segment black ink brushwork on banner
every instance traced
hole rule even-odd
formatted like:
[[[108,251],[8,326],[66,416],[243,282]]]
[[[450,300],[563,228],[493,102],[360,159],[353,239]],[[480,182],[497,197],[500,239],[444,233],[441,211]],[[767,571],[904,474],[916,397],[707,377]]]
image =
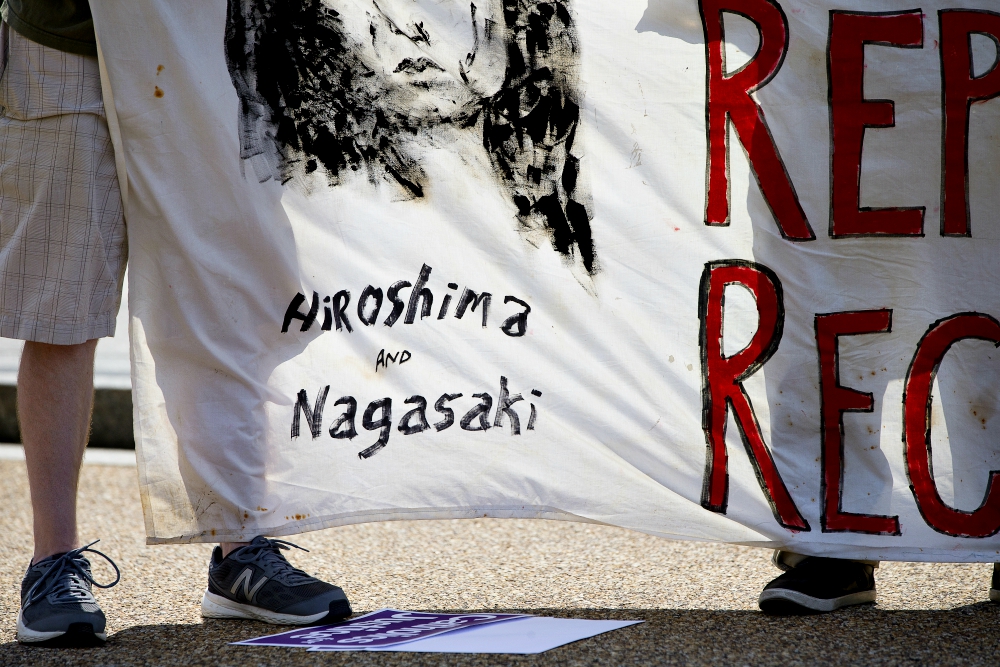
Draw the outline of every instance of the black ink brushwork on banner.
[[[432,143],[435,129],[446,128],[477,133],[497,183],[515,207],[522,232],[544,231],[555,250],[593,275],[599,268],[591,231],[590,193],[580,174],[582,161],[573,146],[580,121],[579,46],[577,33],[567,0],[482,0],[482,4],[451,2],[469,28],[468,49],[450,61],[438,56],[456,45],[438,43],[434,26],[410,15],[402,21],[392,0],[363,0],[331,6],[320,0],[229,0],[225,44],[227,64],[238,96],[241,157],[250,162],[259,181],[275,178],[282,182],[316,173],[337,187],[349,173],[363,173],[372,183],[390,182],[408,199],[424,198],[427,175],[408,145]]]

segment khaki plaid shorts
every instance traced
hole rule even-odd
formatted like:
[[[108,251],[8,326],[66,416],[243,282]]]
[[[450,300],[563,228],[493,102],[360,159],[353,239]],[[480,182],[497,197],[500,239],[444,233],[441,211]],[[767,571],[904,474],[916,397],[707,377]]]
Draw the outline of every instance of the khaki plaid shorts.
[[[0,337],[66,345],[114,335],[127,257],[127,237],[113,150],[103,106],[98,59],[62,52],[28,40],[3,24],[0,35],[6,65],[0,78]]]

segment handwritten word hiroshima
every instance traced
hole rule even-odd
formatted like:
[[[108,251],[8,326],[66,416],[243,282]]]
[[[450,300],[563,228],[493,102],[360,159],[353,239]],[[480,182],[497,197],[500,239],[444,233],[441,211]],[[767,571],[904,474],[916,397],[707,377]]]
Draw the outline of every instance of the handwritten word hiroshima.
[[[355,310],[358,321],[365,326],[375,326],[386,298],[391,304],[391,310],[383,322],[386,327],[393,327],[403,316],[403,323],[408,325],[416,322],[418,308],[421,320],[432,315],[435,300],[433,291],[428,286],[432,268],[424,263],[414,284],[404,280],[393,283],[384,293],[381,287],[369,285],[362,290]],[[297,293],[287,307],[282,324],[282,333],[287,333],[294,319],[301,321],[300,332],[308,332],[318,319],[321,301],[323,305],[323,319],[320,331],[336,330],[351,333],[355,330],[348,312],[352,296],[349,290],[341,290],[332,296],[325,296],[321,299],[319,293],[314,291],[308,309],[304,308],[307,301],[305,294]],[[456,302],[454,317],[461,320],[468,312],[479,312],[483,329],[488,326],[492,297],[490,292],[477,292],[465,286]],[[500,325],[501,332],[511,337],[522,337],[527,331],[527,320],[532,308],[523,300],[507,294],[502,302],[506,305],[513,303],[517,310],[509,315]],[[443,320],[448,316],[453,297],[457,295],[458,283],[448,283],[436,319]],[[408,299],[400,295],[406,288],[411,288]]]

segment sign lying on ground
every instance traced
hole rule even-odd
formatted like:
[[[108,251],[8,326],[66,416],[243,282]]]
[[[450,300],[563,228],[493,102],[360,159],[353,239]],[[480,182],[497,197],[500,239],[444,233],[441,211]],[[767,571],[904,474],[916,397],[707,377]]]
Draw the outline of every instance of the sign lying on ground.
[[[522,614],[497,614],[483,613],[445,614],[384,609],[338,624],[303,628],[233,643],[237,645],[270,646],[331,650],[365,650],[389,648],[461,629],[527,617]]]
[[[374,651],[443,653],[481,653],[536,654],[570,643],[643,622],[635,620],[619,621],[539,617],[521,614],[497,614],[477,612],[454,614],[383,609],[337,624],[304,628],[232,643],[236,645],[307,648],[309,652]]]
[[[149,542],[239,540],[361,522],[418,518],[527,517],[602,522],[666,537],[788,547],[809,554],[928,560],[995,560],[1000,550],[1000,357],[999,100],[1000,15],[987,0],[894,1],[832,0],[487,0],[107,1],[94,6],[122,171],[127,175],[133,366],[142,493]]]

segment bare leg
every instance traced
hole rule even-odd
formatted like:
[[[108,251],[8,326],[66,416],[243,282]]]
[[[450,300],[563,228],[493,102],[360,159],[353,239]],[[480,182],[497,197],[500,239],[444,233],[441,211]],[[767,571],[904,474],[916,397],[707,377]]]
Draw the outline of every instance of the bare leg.
[[[79,546],[76,527],[76,501],[79,473],[88,436],[93,402],[93,361],[97,340],[92,340],[79,345],[63,346],[26,342],[22,355],[18,380],[18,414],[26,456],[34,517],[35,550],[32,562]],[[249,542],[220,544],[224,556]]]
[[[77,345],[53,345],[31,342],[25,342],[18,374],[17,408],[22,441],[24,445],[33,513],[34,533],[34,562],[53,554],[68,551],[79,546],[76,519],[76,502],[79,476],[84,450],[88,441],[93,398],[93,368],[96,339]]]

